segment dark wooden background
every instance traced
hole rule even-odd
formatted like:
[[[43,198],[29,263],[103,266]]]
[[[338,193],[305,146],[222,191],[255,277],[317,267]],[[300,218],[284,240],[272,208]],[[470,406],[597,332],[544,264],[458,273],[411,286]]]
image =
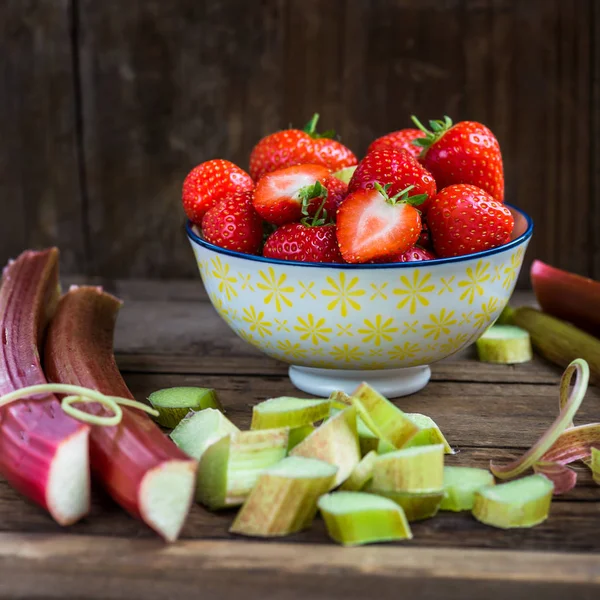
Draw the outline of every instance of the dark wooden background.
[[[58,244],[63,252],[62,271],[113,277],[197,277],[196,268],[182,230],[183,218],[179,203],[181,181],[192,166],[211,157],[224,157],[246,166],[250,149],[262,135],[291,123],[301,125],[318,110],[326,127],[334,127],[359,155],[374,137],[409,124],[408,115],[415,112],[424,119],[448,115],[483,121],[495,131],[505,155],[508,200],[527,210],[535,218],[536,230],[528,255],[600,279],[600,0],[166,0],[1,0],[0,5],[0,258],[3,262],[25,248]]]

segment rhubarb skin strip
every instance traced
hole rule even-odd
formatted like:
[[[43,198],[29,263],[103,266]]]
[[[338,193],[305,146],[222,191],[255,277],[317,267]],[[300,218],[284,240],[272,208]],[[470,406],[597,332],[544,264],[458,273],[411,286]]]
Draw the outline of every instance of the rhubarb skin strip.
[[[93,474],[104,486],[112,497],[129,513],[144,522],[168,541],[176,540],[191,506],[195,489],[197,464],[179,449],[146,414],[133,408],[123,407],[123,419],[118,426],[97,426],[92,429],[90,440],[91,465]],[[53,382],[77,385],[97,390],[106,395],[133,398],[117,367],[113,351],[113,338],[117,315],[122,303],[118,299],[95,287],[73,288],[61,298],[55,315],[50,325],[45,350],[45,367],[48,378]],[[108,415],[105,407],[98,403],[86,404],[85,410],[96,415]]]
[[[48,394],[33,400],[20,400],[0,408],[0,472],[12,486],[28,498],[43,507],[61,525],[72,524],[88,513],[90,504],[90,471],[88,447],[90,427],[64,413],[55,395]],[[26,251],[4,269],[0,291],[0,327],[3,342],[0,347],[0,394],[4,395],[27,386],[47,383],[41,365],[39,344],[45,333],[48,321],[56,307],[60,291],[58,279],[58,250],[53,248],[38,252]]]

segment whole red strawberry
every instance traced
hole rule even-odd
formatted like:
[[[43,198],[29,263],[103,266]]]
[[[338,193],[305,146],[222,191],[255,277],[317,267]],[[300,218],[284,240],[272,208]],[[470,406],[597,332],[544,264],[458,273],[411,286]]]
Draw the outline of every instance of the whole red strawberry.
[[[427,220],[436,253],[439,257],[447,257],[463,255],[477,252],[503,245],[511,234],[514,224],[513,216],[507,207],[497,201],[485,191],[473,185],[467,184],[455,184],[442,189],[432,200],[427,216]]]
[[[393,255],[384,259],[375,260],[370,262],[377,263],[411,262],[419,261],[430,260],[437,258],[434,253],[417,245],[416,245],[399,254]]]
[[[413,157],[418,158],[421,152],[421,148],[412,143],[415,139],[426,137],[424,133],[418,129],[407,128],[398,131],[392,132],[378,138],[371,143],[367,150],[367,154],[376,150],[388,149],[405,150],[409,152]]]
[[[216,159],[202,163],[194,168],[186,177],[183,186],[182,201],[185,212],[189,219],[196,224],[201,224],[202,218],[207,211],[218,202],[230,196],[244,192],[251,191],[254,187],[254,182],[248,173],[227,160]]]
[[[433,245],[430,233],[429,228],[426,221],[423,221],[422,226],[422,230],[419,238],[417,244],[422,248],[429,250],[433,250]]]
[[[257,254],[261,247],[263,236],[262,220],[253,207],[251,200],[251,192],[241,193],[220,201],[206,212],[202,220],[202,232],[205,240],[218,246],[240,252],[251,254]]]
[[[289,223],[279,228],[271,234],[265,243],[263,253],[264,257],[305,262],[334,263],[341,263],[345,262],[339,250],[336,234],[336,226],[328,220],[323,212],[324,200],[314,217],[305,217],[300,223]]]
[[[332,138],[336,132],[329,131],[319,135],[316,131],[316,126],[320,115],[315,114],[303,130],[291,129],[280,131],[267,136],[259,141],[252,151],[250,157],[250,173],[254,180],[258,180],[264,175],[278,169],[301,164],[316,164],[324,166],[334,172],[357,163],[357,158],[350,149]]]
[[[375,181],[374,189],[359,190],[349,194],[338,209],[337,218],[337,238],[342,255],[348,263],[362,263],[380,259],[386,259],[404,252],[415,245],[421,231],[421,213],[414,207],[426,201],[425,194],[409,197],[408,193],[413,189],[411,185],[394,196],[389,195],[390,185],[382,186]]]
[[[374,151],[366,155],[359,163],[348,186],[349,194],[359,190],[373,189],[375,183],[389,186],[388,195],[393,196],[412,185],[414,193],[419,195],[424,194],[429,198],[433,197],[436,193],[436,184],[432,175],[412,156],[404,150],[384,149]],[[418,206],[421,212],[426,213],[428,208],[428,200]]]
[[[331,219],[335,221],[338,208],[341,204],[348,194],[348,185],[333,175],[328,176],[323,183],[323,184],[327,191],[327,197],[324,205],[324,209]],[[309,214],[314,215],[316,203],[312,202],[309,208]]]
[[[254,207],[261,217],[270,223],[278,225],[296,221],[309,214],[314,214],[328,194],[329,185],[332,189],[332,195],[339,196],[341,188],[336,178],[332,176],[330,170],[320,165],[305,164],[280,169],[264,176],[258,181],[253,196]]]
[[[502,158],[499,144],[491,130],[478,122],[464,121],[453,125],[451,119],[446,116],[443,121],[430,121],[431,131],[427,130],[414,115],[413,120],[427,137],[413,141],[417,146],[423,148],[420,158],[421,163],[429,170],[436,180],[438,189],[454,184],[462,183],[475,185],[487,192],[499,202],[504,202],[504,179]]]

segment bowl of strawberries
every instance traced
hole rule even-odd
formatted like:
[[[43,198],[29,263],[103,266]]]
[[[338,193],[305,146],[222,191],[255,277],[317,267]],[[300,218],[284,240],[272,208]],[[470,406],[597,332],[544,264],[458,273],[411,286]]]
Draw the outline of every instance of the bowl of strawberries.
[[[373,141],[362,161],[336,139],[315,133],[316,116],[304,130],[286,129],[262,138],[251,152],[249,173],[225,159],[211,160],[196,166],[187,176],[183,186],[183,205],[188,217],[187,231],[206,290],[214,308],[237,335],[269,356],[287,362],[292,383],[301,390],[322,397],[336,389],[350,392],[364,379],[384,394],[395,397],[413,393],[426,385],[430,377],[430,365],[460,351],[480,337],[497,318],[512,294],[533,229],[532,219],[516,207],[504,204],[504,175],[499,144],[490,129],[477,122],[430,121],[428,129],[414,118],[417,128],[397,131]]]

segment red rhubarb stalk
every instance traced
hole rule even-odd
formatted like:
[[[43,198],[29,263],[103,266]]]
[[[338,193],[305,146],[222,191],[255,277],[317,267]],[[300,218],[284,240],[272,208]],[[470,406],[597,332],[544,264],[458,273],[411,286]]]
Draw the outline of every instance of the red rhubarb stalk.
[[[600,337],[600,282],[550,266],[536,259],[532,265],[530,274],[532,284],[537,300],[543,311],[557,318],[570,322],[589,334]]]
[[[177,538],[191,505],[195,489],[197,464],[181,451],[161,431],[146,414],[123,405],[120,425],[93,427],[90,440],[91,465],[94,476],[99,479],[114,499],[133,516],[139,518],[170,542]],[[118,370],[113,353],[113,337],[117,314],[122,302],[98,288],[81,287],[72,289],[61,299],[49,329],[45,350],[45,370],[50,381],[75,385],[93,389],[109,396],[133,398]],[[110,414],[106,407],[98,403],[86,404],[85,411],[97,415]]]
[[[47,510],[60,525],[73,524],[88,512],[90,501],[90,484],[88,442],[90,427],[76,420],[64,413],[57,398],[51,394],[44,394],[29,400],[20,400],[0,408],[0,472],[14,488]],[[4,269],[0,291],[0,329],[2,337],[0,348],[0,396],[29,386],[47,383],[40,361],[39,343],[43,338],[48,321],[56,307],[60,291],[58,281],[58,249],[51,249],[40,252],[26,251]]]

